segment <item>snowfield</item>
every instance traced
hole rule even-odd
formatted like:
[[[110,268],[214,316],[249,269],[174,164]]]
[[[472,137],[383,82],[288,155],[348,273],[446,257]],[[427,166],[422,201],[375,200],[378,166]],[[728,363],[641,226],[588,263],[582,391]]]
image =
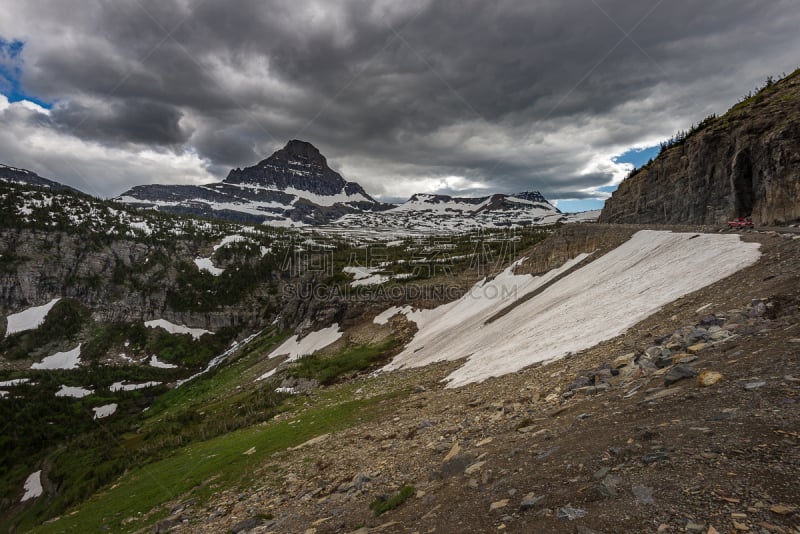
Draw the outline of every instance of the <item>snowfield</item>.
[[[18,379],[14,379],[0,382],[0,387],[5,387],[16,386],[22,384],[30,383],[30,379],[28,378],[22,378]]]
[[[310,333],[300,340],[296,334],[289,338],[269,355],[268,359],[280,356],[287,356],[289,361],[294,361],[303,356],[310,355],[319,350],[324,348],[338,340],[344,334],[339,329],[339,325],[335,323],[329,327]],[[260,381],[274,374],[275,368],[257,378],[256,381]]]
[[[7,316],[7,327],[5,335],[6,337],[12,334],[23,331],[38,328],[44,321],[46,316],[52,308],[61,298],[55,298],[46,304],[41,306],[32,307],[18,313]]]
[[[408,315],[414,311],[411,306],[405,306],[401,307],[393,306],[376,316],[373,320],[374,324],[383,325],[387,324],[389,320],[393,317],[398,314]]]
[[[62,384],[59,390],[55,394],[56,397],[61,397],[82,398],[92,394],[93,390],[82,388],[83,387],[67,386]]]
[[[492,322],[487,322],[493,315],[580,261],[580,257],[540,277],[513,274],[511,267],[489,282],[480,282],[462,299],[430,310],[402,311],[417,324],[419,329],[413,340],[384,370],[424,366],[437,361],[467,358],[466,363],[446,378],[449,387],[456,387],[517,371],[534,363],[552,361],[569,353],[589,348],[604,340],[613,338],[675,299],[722,279],[756,262],[760,256],[759,244],[742,242],[737,235],[690,234],[661,231],[639,231],[627,242],[596,260],[569,274]]]
[[[365,286],[370,285],[375,285],[384,283],[390,280],[390,276],[379,274],[375,274],[376,268],[352,266],[347,266],[343,268],[343,272],[354,275],[354,280],[350,283],[351,287]]]
[[[213,264],[212,257],[199,257],[193,260],[198,269],[202,271],[206,271],[215,276],[218,276],[224,273],[225,269],[216,267]]]
[[[109,388],[110,392],[127,391],[133,391],[146,388],[157,386],[161,384],[161,382],[155,381],[150,381],[142,383],[135,383],[127,384],[123,381],[113,383]]]
[[[203,334],[213,334],[213,332],[204,329],[196,328],[191,328],[181,325],[177,325],[166,320],[162,319],[146,321],[145,326],[149,328],[162,328],[172,334],[190,334],[197,341]]]
[[[64,369],[76,369],[80,363],[81,343],[75,348],[66,352],[59,352],[44,358],[41,362],[32,364],[30,369],[45,369],[49,370]]]
[[[177,365],[168,363],[167,362],[163,362],[158,359],[157,355],[153,354],[148,362],[151,367],[165,369],[173,369],[178,367]]]
[[[41,496],[43,492],[41,481],[41,470],[39,470],[29,475],[24,484],[24,488],[25,492],[20,501],[21,503],[31,499],[36,498]]]
[[[110,404],[104,405],[97,407],[93,408],[94,413],[93,418],[95,420],[104,418],[113,415],[116,411],[118,406],[115,402]]]

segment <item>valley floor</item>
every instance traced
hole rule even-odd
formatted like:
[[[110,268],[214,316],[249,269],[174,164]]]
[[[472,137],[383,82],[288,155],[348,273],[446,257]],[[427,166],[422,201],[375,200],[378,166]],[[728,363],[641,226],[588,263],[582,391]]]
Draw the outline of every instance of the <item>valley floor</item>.
[[[673,302],[623,334],[567,358],[475,384],[447,390],[441,381],[463,362],[447,362],[360,379],[354,398],[367,399],[393,391],[397,394],[376,404],[380,416],[276,454],[252,472],[254,482],[221,490],[207,502],[197,503],[182,495],[167,505],[172,515],[155,525],[154,531],[201,532],[494,532],[800,532],[800,240],[770,232],[746,234],[743,240],[761,243],[762,258],[754,265]],[[390,510],[377,517],[369,504],[391,497]],[[313,407],[317,392],[306,401]]]

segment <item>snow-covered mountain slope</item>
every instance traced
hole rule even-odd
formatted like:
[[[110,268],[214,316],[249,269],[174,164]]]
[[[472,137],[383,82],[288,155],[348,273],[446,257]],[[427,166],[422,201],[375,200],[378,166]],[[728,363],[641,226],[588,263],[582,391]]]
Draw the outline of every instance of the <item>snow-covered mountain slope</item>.
[[[563,214],[538,192],[524,192],[515,194],[496,194],[484,197],[468,198],[451,197],[445,195],[415,194],[406,202],[390,210],[349,214],[325,226],[328,230],[342,232],[370,232],[403,234],[434,233],[459,233],[477,230],[553,224],[557,222],[586,222],[595,220],[599,212],[587,212],[579,214]]]
[[[437,361],[467,358],[466,363],[448,377],[450,388],[517,371],[534,363],[550,361],[587,348],[614,337],[675,299],[722,279],[757,261],[760,256],[759,244],[742,242],[737,235],[685,234],[660,231],[640,231],[624,244],[592,262],[568,274],[551,285],[544,285],[560,272],[566,272],[580,261],[580,256],[557,270],[540,277],[513,274],[513,266],[492,280],[479,283],[461,299],[430,310],[397,310],[416,323],[419,329],[414,338],[388,366],[386,370],[423,366]],[[526,300],[525,295],[543,288],[540,294]]]
[[[187,185],[147,185],[137,186],[122,194],[118,201],[171,212],[209,216],[241,222],[263,223],[275,226],[300,226],[319,224],[338,218],[345,214],[385,209],[392,206],[377,202],[367,194],[359,184],[346,181],[328,166],[326,158],[311,143],[292,139],[284,148],[252,167],[232,170],[223,182],[199,186]]]

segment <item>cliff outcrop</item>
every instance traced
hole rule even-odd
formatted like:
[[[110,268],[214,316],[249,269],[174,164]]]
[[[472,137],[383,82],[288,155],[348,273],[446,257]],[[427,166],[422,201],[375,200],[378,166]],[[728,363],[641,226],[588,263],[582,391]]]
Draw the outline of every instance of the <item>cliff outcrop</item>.
[[[800,220],[800,69],[776,83],[771,83],[733,107],[724,116],[707,118],[683,139],[662,150],[659,156],[624,180],[606,203],[599,220],[605,223],[659,224],[720,224],[732,217],[752,216],[755,225],[778,225]]]

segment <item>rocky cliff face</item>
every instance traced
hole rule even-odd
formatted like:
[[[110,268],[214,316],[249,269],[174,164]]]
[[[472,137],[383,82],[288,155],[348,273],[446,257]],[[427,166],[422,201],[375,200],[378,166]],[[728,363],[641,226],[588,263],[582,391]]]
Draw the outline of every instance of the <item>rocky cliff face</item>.
[[[720,224],[732,217],[751,216],[757,225],[782,224],[800,220],[800,69],[784,79],[765,88],[732,108],[725,115],[708,120],[682,142],[664,150],[654,161],[623,181],[604,206],[599,222],[649,224]]]
[[[377,202],[365,192],[359,184],[347,181],[328,166],[326,159],[313,144],[293,139],[285,147],[254,166],[231,170],[224,181],[203,186],[171,185],[149,185],[137,186],[122,194],[119,200],[175,213],[210,216],[234,221],[283,225],[294,223],[305,224],[321,224],[351,213],[387,209],[392,206]]]
[[[158,246],[130,240],[116,240],[100,245],[86,246],[84,236],[58,232],[46,232],[26,230],[0,230],[0,247],[3,251],[12,249],[19,259],[12,268],[0,272],[0,314],[6,314],[44,303],[54,298],[74,298],[92,310],[93,319],[100,322],[131,321],[143,321],[162,318],[175,323],[215,330],[225,326],[260,327],[265,320],[262,309],[257,303],[267,295],[266,288],[258,287],[241,302],[203,311],[176,309],[169,302],[169,292],[179,287],[176,281],[178,260],[190,262],[194,255],[190,244],[178,241],[174,250],[166,251]],[[149,278],[155,278],[158,282],[149,282]]]

